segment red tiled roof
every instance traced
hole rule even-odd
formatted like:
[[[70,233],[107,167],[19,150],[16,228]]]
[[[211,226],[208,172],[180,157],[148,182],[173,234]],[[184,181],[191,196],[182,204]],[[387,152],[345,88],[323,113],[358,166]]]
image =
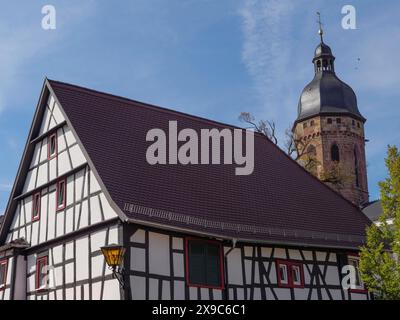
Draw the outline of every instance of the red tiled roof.
[[[113,200],[126,215],[133,219],[228,237],[258,241],[356,248],[363,241],[366,225],[370,223],[361,211],[308,173],[270,141],[259,135],[255,135],[255,157],[253,174],[246,176],[235,176],[234,165],[149,165],[146,160],[146,150],[151,143],[146,141],[146,134],[150,129],[161,128],[168,132],[168,122],[174,120],[178,122],[178,129],[191,128],[195,130],[217,128],[234,128],[231,126],[116,96],[50,80],[51,86]]]

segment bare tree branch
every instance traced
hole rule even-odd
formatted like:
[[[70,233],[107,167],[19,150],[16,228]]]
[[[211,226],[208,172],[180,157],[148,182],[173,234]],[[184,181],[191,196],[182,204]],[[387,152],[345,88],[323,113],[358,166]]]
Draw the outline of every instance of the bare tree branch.
[[[256,124],[255,119],[250,113],[246,112],[242,112],[239,117],[240,121],[248,124],[257,132],[264,135],[265,136],[275,144],[278,144],[278,140],[276,136],[276,126],[274,122],[273,121],[269,121],[261,120],[257,123]]]
[[[303,139],[299,137],[289,128],[285,130],[284,151],[292,158],[304,167],[308,171],[312,174],[319,177],[321,181],[329,184],[336,189],[339,190],[349,181],[354,178],[344,173],[339,163],[334,163],[330,168],[326,169],[320,168],[318,173],[317,169],[321,163],[317,160],[316,153],[316,148],[315,141],[308,139]],[[263,120],[257,121],[249,112],[242,112],[239,117],[239,121],[249,124],[256,132],[261,133],[277,145],[279,142],[276,135],[276,126],[273,121]]]

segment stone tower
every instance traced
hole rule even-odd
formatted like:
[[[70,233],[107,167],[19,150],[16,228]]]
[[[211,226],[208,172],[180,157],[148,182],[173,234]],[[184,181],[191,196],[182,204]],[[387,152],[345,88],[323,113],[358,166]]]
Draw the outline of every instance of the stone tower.
[[[312,173],[353,203],[360,206],[369,202],[366,165],[364,126],[366,120],[361,114],[358,109],[356,96],[353,90],[336,76],[334,63],[335,59],[329,46],[324,43],[322,27],[319,31],[321,40],[315,51],[313,60],[315,77],[304,89],[301,95],[298,106],[298,115],[293,127],[295,140],[300,157],[299,162]]]

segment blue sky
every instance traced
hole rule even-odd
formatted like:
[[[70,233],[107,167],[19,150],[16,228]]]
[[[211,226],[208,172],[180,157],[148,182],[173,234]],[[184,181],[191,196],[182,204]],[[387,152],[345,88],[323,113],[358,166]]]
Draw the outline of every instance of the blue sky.
[[[239,124],[238,117],[241,111],[252,112],[256,117],[276,121],[281,138],[296,116],[298,99],[303,87],[313,78],[312,56],[318,41],[315,11],[321,11],[325,28],[325,40],[331,47],[336,57],[336,71],[340,78],[352,86],[358,97],[359,108],[366,118],[367,158],[371,199],[378,198],[377,182],[386,176],[384,158],[387,144],[399,144],[400,132],[400,89],[399,65],[397,55],[400,49],[399,1],[362,0],[357,1],[263,0],[174,0],[92,1],[88,0],[0,1],[0,214],[4,211],[15,176],[44,77],[77,84],[232,124]],[[57,11],[57,29],[44,31],[41,27],[41,8],[47,4],[54,5]],[[354,5],[357,13],[357,30],[344,30],[341,26],[341,7],[347,4]]]

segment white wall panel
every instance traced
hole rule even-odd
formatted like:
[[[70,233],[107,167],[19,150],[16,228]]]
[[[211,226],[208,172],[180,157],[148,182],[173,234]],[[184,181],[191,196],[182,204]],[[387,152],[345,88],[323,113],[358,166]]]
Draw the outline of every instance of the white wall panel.
[[[144,300],[146,297],[146,281],[144,277],[132,276],[130,278],[130,286],[131,288],[135,288],[132,292],[132,299],[135,300]]]
[[[32,231],[31,242],[31,246],[34,246],[38,244],[38,235],[39,227],[39,223],[38,221],[34,221],[32,225]]]
[[[242,285],[243,283],[243,279],[241,261],[241,250],[237,248],[231,251],[227,256],[228,266],[229,266],[228,271],[228,275],[229,283],[237,285]]]
[[[93,171],[90,171],[90,189],[91,193],[97,192],[101,190],[101,188],[97,180],[97,179],[94,174]]]
[[[86,161],[86,160],[79,146],[79,145],[76,144],[69,149],[70,151],[71,156],[73,165],[75,167],[77,167],[87,162]]]
[[[63,212],[57,212],[56,217],[56,237],[59,237],[64,235],[64,219],[65,213]]]
[[[150,278],[149,281],[149,300],[158,300],[158,284],[159,280],[157,279]]]
[[[42,145],[40,154],[39,159],[39,160],[41,163],[47,160],[48,156],[48,139],[46,136],[42,141],[41,143]]]
[[[62,151],[64,152],[59,153],[58,158],[58,176],[59,176],[63,175],[72,170],[72,169],[68,155],[68,152],[66,151]]]
[[[89,262],[88,251],[89,253],[88,238],[86,237],[81,239],[76,240],[76,260],[77,266],[79,266],[76,271],[76,277],[77,281],[83,280],[88,278],[89,272]]]
[[[162,275],[170,275],[169,250],[169,236],[152,232],[149,232],[149,267],[150,273]]]
[[[66,283],[73,283],[74,281],[74,263],[72,262],[65,265]]]
[[[65,135],[67,142],[68,147],[69,147],[77,142],[76,141],[76,140],[70,128],[66,126],[64,128]]]
[[[65,119],[61,112],[60,108],[57,103],[55,103],[53,111],[53,117],[54,117],[57,124],[59,124],[66,120]]]
[[[49,122],[50,122],[51,113],[47,107],[46,107],[43,118],[40,130],[39,132],[39,136],[43,134],[48,131]]]
[[[41,186],[48,182],[48,164],[47,162],[42,164],[38,167],[38,174],[36,186],[37,187]],[[55,159],[52,160],[55,161]]]
[[[40,227],[40,232],[39,239],[40,243],[42,243],[46,241],[46,237],[47,233],[46,232],[48,220],[48,212],[47,208],[48,200],[48,196],[47,194],[41,197],[41,201],[40,220],[39,219]]]
[[[101,222],[102,220],[101,210],[99,201],[99,197],[97,195],[95,196],[90,197],[90,213],[91,213],[90,217],[91,219],[90,224],[93,224]]]
[[[46,177],[46,182],[54,180],[58,177],[57,172],[57,162],[59,162],[58,156],[52,159],[48,162],[49,168],[49,172],[50,176],[48,181]]]
[[[121,296],[118,281],[114,280],[108,280],[104,282],[104,292],[103,299],[106,300],[120,300],[121,298]]]
[[[63,130],[68,126],[64,126],[64,128],[59,128],[57,131],[57,140],[58,150],[61,151],[66,149],[67,147],[65,139],[65,134],[64,136]]]
[[[39,161],[39,156],[40,151],[41,143],[37,143],[35,146],[33,155],[29,169],[30,169],[35,166],[38,165]]]

